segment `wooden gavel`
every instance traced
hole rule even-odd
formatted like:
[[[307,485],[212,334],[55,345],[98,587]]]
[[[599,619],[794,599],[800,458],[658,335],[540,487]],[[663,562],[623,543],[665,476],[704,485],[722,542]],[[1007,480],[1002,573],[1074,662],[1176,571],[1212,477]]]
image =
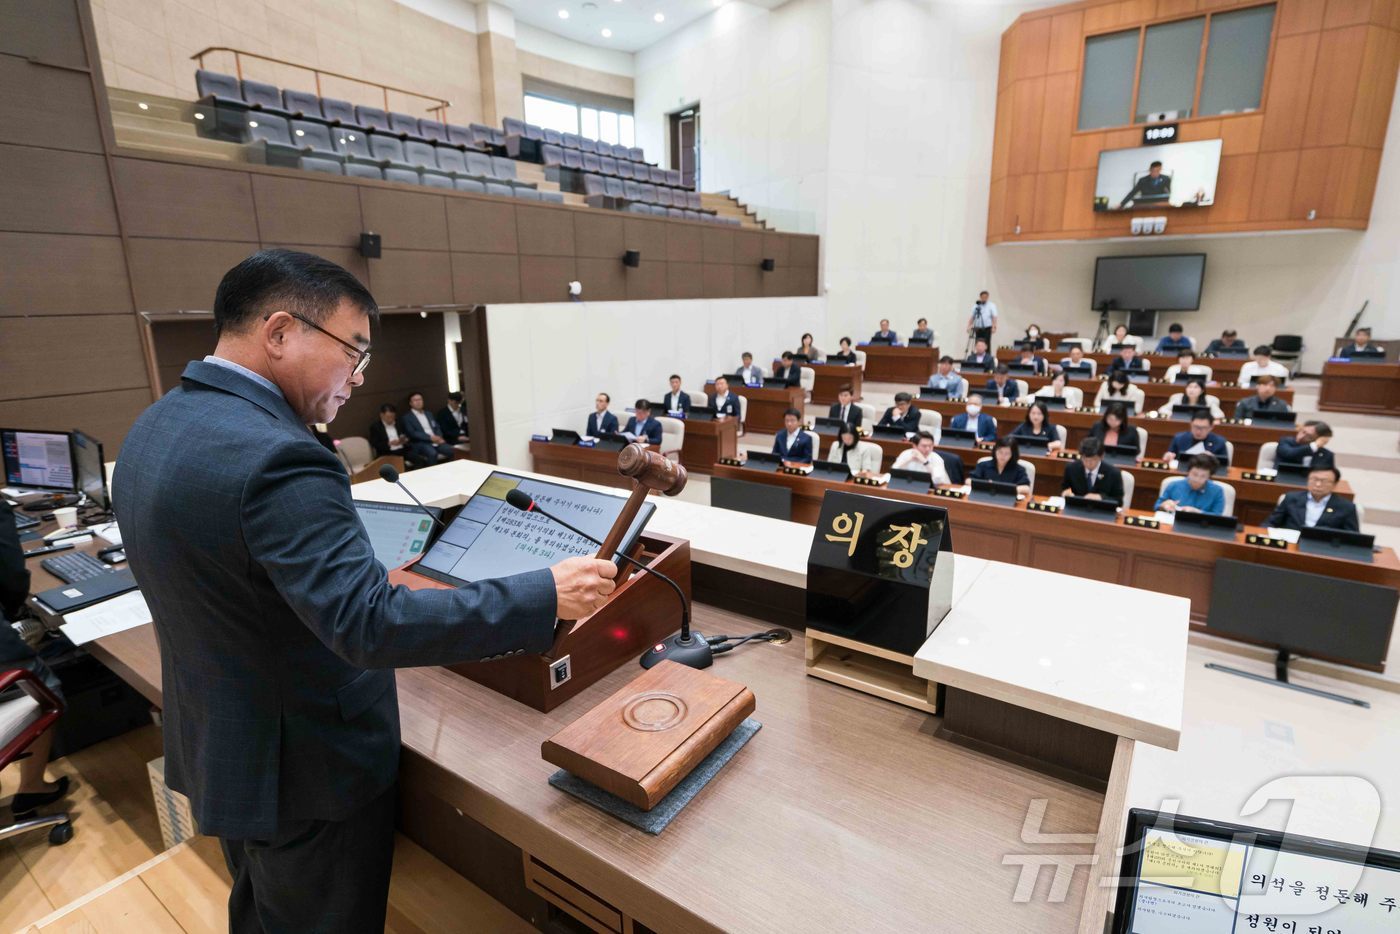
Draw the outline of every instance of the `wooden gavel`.
[[[650,491],[655,490],[669,496],[677,495],[686,485],[687,473],[684,467],[647,448],[643,444],[633,442],[623,448],[618,454],[618,469],[620,474],[632,479],[633,489],[622,510],[602,543],[597,557],[605,561],[612,558]]]

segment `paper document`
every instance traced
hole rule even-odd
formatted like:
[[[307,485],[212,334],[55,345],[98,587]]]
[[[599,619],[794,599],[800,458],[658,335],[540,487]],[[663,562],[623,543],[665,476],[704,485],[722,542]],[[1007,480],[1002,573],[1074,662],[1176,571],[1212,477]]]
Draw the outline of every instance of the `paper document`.
[[[1268,537],[1284,541],[1290,544],[1297,544],[1301,534],[1299,530],[1293,529],[1277,528],[1271,527],[1266,529]]]
[[[143,596],[139,590],[133,590],[87,608],[65,614],[62,631],[74,645],[81,645],[96,639],[150,623],[151,615]]]

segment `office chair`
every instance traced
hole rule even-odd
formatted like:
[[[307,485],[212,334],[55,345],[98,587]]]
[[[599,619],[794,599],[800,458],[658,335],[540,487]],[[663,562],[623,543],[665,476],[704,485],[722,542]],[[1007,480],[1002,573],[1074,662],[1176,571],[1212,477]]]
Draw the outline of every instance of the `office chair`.
[[[29,755],[28,748],[42,734],[58,720],[64,710],[62,701],[35,675],[23,668],[0,672],[0,694],[16,686],[22,693],[13,699],[0,701],[0,769]],[[32,814],[7,826],[0,826],[0,840],[45,827],[50,827],[48,837],[51,845],[62,845],[72,838],[73,831],[69,814],[62,812],[49,815]]]
[[[1275,336],[1271,342],[1272,358],[1286,366],[1291,377],[1296,374],[1304,347],[1302,335],[1291,335],[1281,334]]]

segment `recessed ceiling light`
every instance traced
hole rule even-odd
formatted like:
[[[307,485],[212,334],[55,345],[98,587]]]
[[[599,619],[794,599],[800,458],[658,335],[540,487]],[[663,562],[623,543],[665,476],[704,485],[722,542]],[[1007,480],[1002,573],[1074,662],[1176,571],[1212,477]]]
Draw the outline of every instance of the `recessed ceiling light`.
[[[564,9],[559,9],[558,14],[559,18],[567,20],[570,15],[568,10]]]
[[[605,27],[601,29],[601,35],[605,38],[611,38],[613,34],[611,29]]]
[[[654,22],[660,23],[664,21],[665,17],[664,13],[658,12],[653,16]]]

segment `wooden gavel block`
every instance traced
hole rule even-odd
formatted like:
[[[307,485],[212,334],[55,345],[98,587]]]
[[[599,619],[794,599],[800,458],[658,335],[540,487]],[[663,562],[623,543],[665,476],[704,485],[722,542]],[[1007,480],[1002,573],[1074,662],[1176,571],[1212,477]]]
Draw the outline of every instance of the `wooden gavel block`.
[[[618,453],[618,473],[632,479],[632,491],[622,510],[602,543],[597,557],[606,560],[612,559],[627,530],[631,525],[650,491],[655,490],[672,497],[684,489],[688,477],[684,467],[653,451],[649,451],[643,444],[633,442]]]

